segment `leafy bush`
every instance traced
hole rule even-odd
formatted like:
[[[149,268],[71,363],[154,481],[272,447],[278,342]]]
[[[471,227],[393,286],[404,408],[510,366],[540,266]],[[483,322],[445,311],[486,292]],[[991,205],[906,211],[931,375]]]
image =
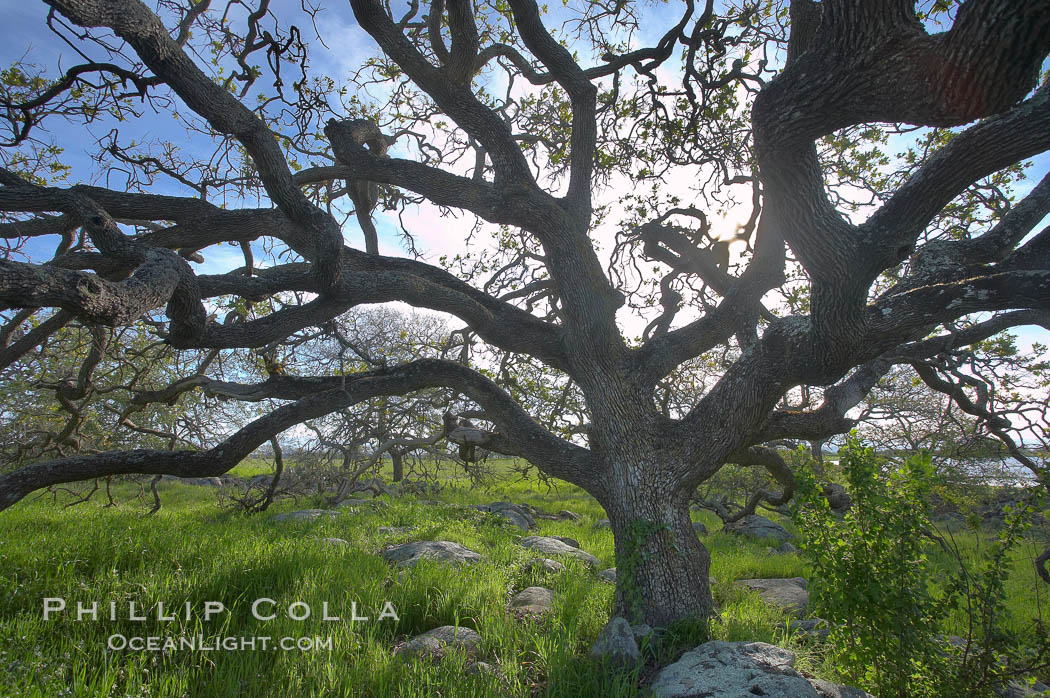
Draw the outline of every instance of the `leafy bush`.
[[[800,545],[815,568],[811,585],[818,607],[833,627],[827,646],[831,661],[839,667],[845,679],[880,696],[995,696],[994,687],[1006,681],[1008,667],[1034,666],[1046,652],[1045,645],[1023,657],[1016,648],[1016,639],[1003,631],[1008,553],[1017,546],[1036,509],[1031,503],[1008,513],[1005,526],[974,566],[965,564],[957,546],[937,534],[930,520],[929,494],[936,480],[929,453],[921,452],[896,465],[886,463],[854,437],[849,440],[840,462],[854,505],[841,519],[833,515],[812,472],[804,467],[797,472],[799,483],[793,514],[803,538]],[[970,636],[952,642],[940,633],[947,614],[960,609],[969,616]],[[956,568],[948,575],[928,557],[934,544],[950,554]]]

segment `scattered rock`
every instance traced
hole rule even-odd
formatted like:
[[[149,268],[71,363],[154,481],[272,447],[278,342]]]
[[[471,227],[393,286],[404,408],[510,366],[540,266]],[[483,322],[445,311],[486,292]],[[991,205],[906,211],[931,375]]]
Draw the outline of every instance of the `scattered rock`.
[[[779,546],[772,549],[773,553],[778,555],[793,554],[798,554],[798,549],[793,545],[789,542],[785,542]]]
[[[793,620],[788,625],[790,632],[796,633],[821,640],[827,639],[830,633],[830,625],[826,620],[818,618],[811,618],[813,619]]]
[[[324,518],[332,518],[338,516],[338,511],[319,509],[304,510],[284,513],[275,515],[270,520],[276,522],[287,521],[313,521]]]
[[[788,531],[778,524],[762,516],[752,514],[744,517],[735,522],[723,526],[723,532],[750,536],[756,538],[773,539],[779,542],[785,542],[793,537]]]
[[[544,587],[534,586],[525,589],[514,596],[509,603],[509,610],[516,613],[541,615],[552,611],[555,595],[553,591]]]
[[[498,673],[496,668],[485,662],[474,662],[464,666],[464,672],[469,675],[492,674]]]
[[[563,542],[572,547],[576,548],[580,548],[581,546],[578,540],[570,537],[560,536],[550,536],[550,537]]]
[[[422,560],[430,560],[449,563],[456,566],[478,562],[484,559],[481,555],[457,543],[446,541],[416,541],[393,546],[383,552],[384,559],[400,568],[412,567]]]
[[[357,497],[350,497],[340,502],[339,507],[348,509],[355,512],[363,508],[367,508],[376,511],[388,507],[387,503],[381,500],[359,498]]]
[[[408,533],[415,529],[413,526],[403,526],[399,527],[385,526],[380,526],[378,529],[378,533],[382,535],[399,535]]]
[[[1002,698],[1032,698],[1045,696],[1050,689],[1047,685],[1037,681],[1031,686],[1019,680],[1010,680],[1004,684],[999,684],[992,687],[996,695]],[[981,647],[974,642],[968,642],[965,638],[955,635],[938,635],[937,639],[950,645],[956,650],[961,652],[969,648],[971,652],[980,651]],[[939,653],[943,655],[949,654],[944,650],[938,649]],[[1005,665],[1005,660],[1000,658],[1000,663]]]
[[[814,679],[811,682],[817,693],[820,698],[875,698],[872,695],[860,689],[839,684],[824,680]]]
[[[563,564],[554,560],[546,558],[534,559],[527,564],[525,569],[528,571],[538,571],[549,574],[563,571],[565,568]]]
[[[798,577],[787,579],[754,579],[736,580],[736,584],[758,592],[761,599],[767,603],[778,606],[790,611],[804,611],[808,605],[809,595],[806,589],[807,584],[804,578]]]
[[[450,649],[463,651],[469,656],[473,656],[481,642],[481,636],[474,630],[466,627],[448,626],[442,626],[426,632],[409,640],[395,650],[395,654],[405,657],[427,657],[438,659],[444,656]]]
[[[641,657],[634,633],[629,623],[623,617],[613,617],[602,630],[597,640],[590,650],[590,654],[593,658],[603,660],[618,668],[629,668],[640,662]]]
[[[705,525],[701,522],[693,522],[693,527],[696,532],[699,536],[705,536],[709,535],[708,531]]]
[[[527,536],[518,543],[523,546],[545,555],[565,555],[574,557],[596,568],[599,564],[599,559],[577,548],[570,546],[558,539],[544,536]]]
[[[833,483],[824,486],[822,491],[824,496],[827,500],[831,509],[837,511],[844,511],[850,508],[852,504],[851,498],[842,485]]]
[[[223,482],[221,478],[217,477],[185,478],[181,478],[176,476],[171,478],[184,484],[199,486],[207,486],[218,487],[222,486]]]
[[[594,524],[592,528],[599,529],[611,528],[611,523],[609,519],[601,519]]]
[[[685,654],[677,661],[660,670],[655,676],[650,686],[652,696],[662,698],[690,698],[696,696],[711,698],[740,698],[744,696],[763,696],[783,698],[820,698],[815,688],[794,669],[795,656],[792,652],[761,642],[736,642],[710,641]]]
[[[341,547],[350,546],[349,542],[343,539],[333,537],[329,537],[325,538],[315,539],[320,541],[323,545],[327,546],[336,547]]]
[[[641,643],[646,638],[652,635],[655,631],[648,625],[643,623],[631,625],[631,629],[637,643]]]
[[[243,487],[250,485],[249,481],[244,478],[226,475],[221,477],[216,476],[195,478],[191,477],[185,478],[169,475],[164,475],[160,477],[162,481],[177,482],[188,485],[216,487],[229,486]],[[270,476],[263,475],[254,477],[263,477],[268,480]]]
[[[581,516],[578,514],[568,510],[562,510],[556,513],[556,517],[561,520],[566,520],[577,521],[581,519]]]
[[[1013,487],[1003,487],[982,498],[981,502],[974,508],[973,513],[978,516],[987,524],[995,526],[1001,526],[1004,520],[1006,507],[1016,508],[1023,505],[1024,501],[1021,490]]]
[[[529,530],[530,526],[529,519],[516,511],[507,509],[496,514],[523,531]]]
[[[494,502],[487,507],[489,512],[501,517],[522,530],[526,530],[536,527],[535,520],[529,510],[524,506],[515,504],[508,502]]]
[[[401,494],[430,495],[437,495],[441,489],[441,485],[437,482],[429,482],[424,480],[412,481],[405,480],[401,482],[397,488]]]
[[[397,484],[389,485],[379,478],[372,478],[372,479],[356,482],[353,487],[352,494],[359,494],[369,493],[373,496],[378,496],[382,494],[392,495],[397,493]]]
[[[1043,683],[1037,681],[1031,686],[1026,685],[1018,681],[1014,680],[1003,686],[995,687],[996,694],[1002,698],[1033,698],[1039,696],[1044,696],[1050,691],[1050,687]]]

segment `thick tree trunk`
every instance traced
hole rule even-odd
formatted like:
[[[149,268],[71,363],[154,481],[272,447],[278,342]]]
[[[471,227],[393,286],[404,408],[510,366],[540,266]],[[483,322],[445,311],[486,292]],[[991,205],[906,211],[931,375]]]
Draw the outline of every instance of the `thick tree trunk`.
[[[714,611],[709,582],[710,556],[693,529],[689,514],[687,497],[682,494],[651,487],[624,488],[606,507],[615,539],[617,578],[615,615],[623,616],[633,623],[645,623],[653,627],[665,627],[674,621],[690,618],[708,618]]]
[[[393,472],[392,477],[392,481],[396,483],[402,481],[403,477],[403,456],[401,452],[397,450],[392,450],[390,451],[392,462]]]
[[[594,376],[593,384],[585,387],[592,416],[588,445],[605,467],[588,489],[599,499],[609,518],[615,541],[617,580],[614,613],[633,623],[645,623],[652,627],[666,627],[677,620],[709,618],[714,611],[708,577],[710,557],[693,528],[688,509],[689,488],[682,478],[689,455],[681,447],[669,421],[654,410],[650,392],[632,383],[630,375],[605,373]]]

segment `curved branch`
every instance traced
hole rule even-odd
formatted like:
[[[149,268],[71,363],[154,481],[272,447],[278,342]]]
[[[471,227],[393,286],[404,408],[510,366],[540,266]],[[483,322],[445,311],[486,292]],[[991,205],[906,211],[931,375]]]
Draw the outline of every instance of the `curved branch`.
[[[771,506],[777,506],[787,503],[793,495],[796,485],[794,476],[788,464],[775,449],[761,446],[753,446],[733,454],[730,458],[730,462],[744,466],[762,466],[783,487],[780,492],[769,491],[761,488],[753,492],[742,509],[728,516],[721,516],[724,524],[733,523],[755,512],[759,504],[765,503]]]
[[[415,48],[389,16],[383,4],[377,0],[351,0],[350,5],[359,24],[418,86],[424,90],[443,111],[480,142],[491,156],[497,182],[524,187],[528,190],[538,192],[524,155],[514,141],[508,125],[493,111],[480,102],[466,85],[450,80],[444,71],[435,67]]]
[[[158,17],[140,3],[132,0],[48,0],[49,4],[80,26],[107,26],[131,45],[146,65],[172,88],[194,112],[204,117],[217,131],[237,138],[251,156],[269,196],[290,219],[313,233],[310,248],[302,253],[316,264],[315,269],[322,289],[330,288],[338,282],[340,253],[343,247],[341,229],[332,217],[311,203],[293,181],[287,162],[277,142],[264,123],[231,94],[206,76],[170,36]]]
[[[813,441],[821,441],[837,434],[848,432],[857,422],[844,416],[849,410],[857,406],[893,365],[888,358],[880,357],[861,366],[845,380],[827,389],[824,394],[824,401],[817,409],[809,411],[793,410],[775,411],[753,438],[756,444],[783,439],[797,439]]]
[[[522,454],[546,472],[574,483],[589,482],[594,476],[594,463],[589,451],[553,435],[537,423],[508,395],[488,378],[458,363],[439,359],[423,359],[394,368],[347,376],[306,379],[274,376],[263,391],[301,396],[296,402],[280,407],[244,427],[213,448],[198,452],[137,450],[82,456],[32,464],[0,477],[0,510],[10,506],[32,491],[51,485],[119,474],[141,473],[168,474],[184,477],[217,476],[226,472],[260,445],[282,431],[306,420],[316,418],[376,396],[399,394],[432,387],[453,387],[478,402],[499,426],[504,437]]]
[[[591,194],[595,147],[597,140],[596,103],[597,89],[575,61],[569,51],[549,34],[543,25],[536,0],[510,0],[509,4],[513,12],[516,26],[525,44],[548,68],[553,76],[569,95],[572,113],[572,121],[569,186],[564,200],[572,211],[583,212],[589,217],[591,208]]]
[[[864,279],[871,278],[885,267],[903,259],[913,247],[916,238],[939,211],[973,182],[1006,166],[1050,149],[1050,82],[1046,82],[1032,98],[1002,114],[994,116],[964,131],[935,153],[860,228],[863,243],[858,253],[868,258],[864,266]],[[1037,211],[1046,209],[1046,185],[1040,185],[1030,205],[1034,211],[1022,206],[1018,215],[1004,217],[1004,226],[991,233],[987,241],[980,238],[965,244],[994,259],[996,252],[1009,252],[1001,246],[1014,238],[1013,222],[1035,224],[1041,217]]]
[[[12,343],[0,349],[0,370],[4,369],[44,342],[53,334],[73,320],[75,316],[72,312],[61,310],[50,317],[35,328]]]

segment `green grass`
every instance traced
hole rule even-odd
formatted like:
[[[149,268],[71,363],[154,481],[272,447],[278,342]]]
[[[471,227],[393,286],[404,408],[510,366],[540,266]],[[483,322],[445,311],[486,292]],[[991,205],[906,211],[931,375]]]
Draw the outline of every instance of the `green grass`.
[[[708,629],[682,628],[677,640],[653,651],[649,666],[624,675],[598,671],[586,653],[610,615],[613,589],[584,567],[569,561],[567,571],[549,576],[526,568],[533,554],[514,543],[521,532],[489,515],[449,505],[506,500],[531,503],[551,513],[566,508],[583,515],[579,522],[540,521],[537,533],[573,536],[606,567],[615,565],[611,532],[592,528],[605,514],[593,498],[564,482],[550,490],[534,481],[520,481],[478,490],[446,486],[437,497],[443,506],[425,504],[415,497],[380,498],[386,504],[374,513],[365,507],[319,523],[270,522],[270,512],[251,518],[217,508],[213,489],[162,482],[163,510],[147,519],[143,502],[133,501],[105,509],[103,497],[67,510],[44,498],[26,501],[0,515],[0,696],[619,696],[641,695],[637,685],[640,673],[699,643],[706,632],[716,639],[770,641],[800,651],[799,667],[829,676],[834,670],[821,664],[820,651],[786,634],[784,615],[731,583],[739,578],[808,576],[806,564],[799,556],[770,556],[766,545],[715,532],[707,538],[720,614]],[[195,636],[214,636],[331,638],[331,649],[247,651],[106,651],[109,636]],[[465,657],[453,655],[440,662],[408,661],[391,654],[398,641],[446,623],[476,628],[483,637],[480,659],[500,668],[497,676],[464,674]],[[400,575],[379,556],[384,544],[426,539],[456,541],[485,555],[485,563],[457,569],[426,562]],[[504,610],[510,595],[529,585],[547,585],[558,594],[554,613],[542,620],[515,620]],[[271,622],[252,618],[249,604],[261,596],[275,600],[277,610],[301,600],[312,608],[311,618],[297,622],[283,613]],[[127,602],[152,610],[158,602],[179,609],[188,601],[194,610],[189,621],[128,620]],[[75,603],[96,601],[124,604],[117,620],[75,621]],[[1010,605],[1021,623],[1045,597],[1020,587]],[[374,616],[388,600],[401,616],[398,621],[349,622],[352,601],[363,615]],[[43,598],[64,597],[70,606],[59,618],[43,621]],[[229,611],[206,623],[202,619],[204,601],[221,601]],[[410,534],[380,535],[378,526],[415,526]],[[243,476],[265,471],[265,463],[246,463],[235,473]],[[322,545],[321,537],[339,537],[351,543],[344,548]],[[275,512],[306,508],[312,504],[281,501]],[[721,526],[712,514],[695,514],[713,532]],[[320,619],[324,601],[341,622]],[[945,619],[951,633],[958,619]]]

